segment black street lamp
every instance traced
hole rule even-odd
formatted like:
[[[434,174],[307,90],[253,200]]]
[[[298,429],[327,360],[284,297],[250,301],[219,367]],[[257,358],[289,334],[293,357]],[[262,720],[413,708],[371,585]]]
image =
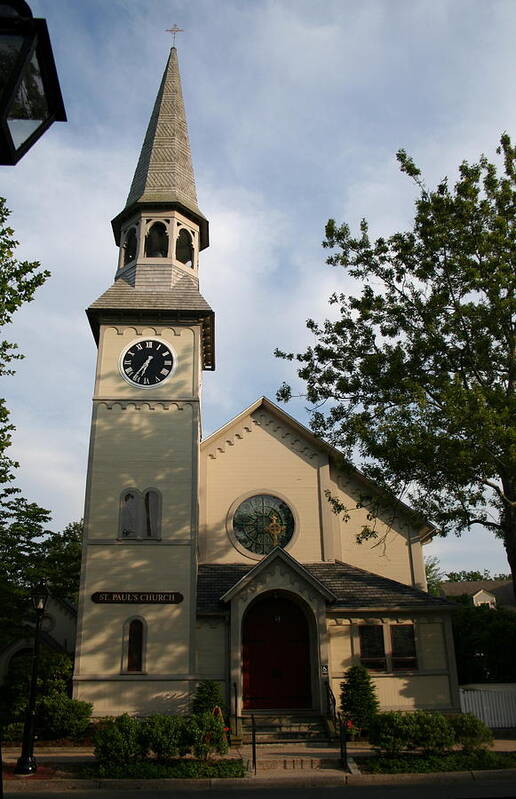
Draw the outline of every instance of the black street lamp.
[[[36,624],[35,629],[31,679],[29,697],[25,720],[21,755],[17,762],[15,769],[15,774],[30,774],[36,772],[37,764],[33,754],[35,730],[35,707],[36,701],[38,668],[40,645],[40,633],[41,621],[46,607],[48,596],[46,582],[42,581],[31,589],[31,601],[36,614]]]
[[[67,121],[47,27],[46,20],[33,18],[31,10],[25,0],[0,0],[0,165],[15,165],[54,121]]]

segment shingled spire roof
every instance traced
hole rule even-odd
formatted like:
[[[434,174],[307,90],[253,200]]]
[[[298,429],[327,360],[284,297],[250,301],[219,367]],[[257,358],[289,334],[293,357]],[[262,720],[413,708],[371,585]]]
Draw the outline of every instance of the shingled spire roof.
[[[172,47],[153,109],[124,211],[113,220],[113,230],[118,244],[121,223],[138,206],[179,206],[201,226],[201,249],[208,245],[207,221],[198,207],[186,117],[182,93],[176,47]]]

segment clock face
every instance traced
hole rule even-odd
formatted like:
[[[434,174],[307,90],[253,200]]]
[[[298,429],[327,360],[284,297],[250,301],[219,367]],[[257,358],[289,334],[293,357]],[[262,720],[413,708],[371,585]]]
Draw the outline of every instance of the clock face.
[[[132,344],[123,352],[120,361],[120,369],[124,378],[133,385],[143,388],[151,388],[165,381],[172,372],[174,364],[174,358],[170,349],[164,342],[154,339],[143,339]]]

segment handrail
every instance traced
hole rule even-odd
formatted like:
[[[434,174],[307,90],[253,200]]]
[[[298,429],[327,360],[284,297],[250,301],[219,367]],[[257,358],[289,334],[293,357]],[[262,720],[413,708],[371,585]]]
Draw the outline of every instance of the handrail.
[[[237,698],[237,686],[236,682],[233,683],[234,701],[234,735],[237,736],[238,734],[238,721]]]
[[[336,698],[333,691],[331,686],[329,678],[326,682],[327,695],[328,701],[328,707],[329,715],[332,721],[337,729],[337,705]]]

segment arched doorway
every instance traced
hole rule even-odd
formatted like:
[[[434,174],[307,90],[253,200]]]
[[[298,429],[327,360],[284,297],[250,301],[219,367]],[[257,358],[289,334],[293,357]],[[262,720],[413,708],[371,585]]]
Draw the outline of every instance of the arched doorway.
[[[311,677],[309,628],[307,619],[300,606],[283,594],[266,595],[252,604],[244,617],[242,633],[243,649],[243,709],[291,709],[311,707]]]

